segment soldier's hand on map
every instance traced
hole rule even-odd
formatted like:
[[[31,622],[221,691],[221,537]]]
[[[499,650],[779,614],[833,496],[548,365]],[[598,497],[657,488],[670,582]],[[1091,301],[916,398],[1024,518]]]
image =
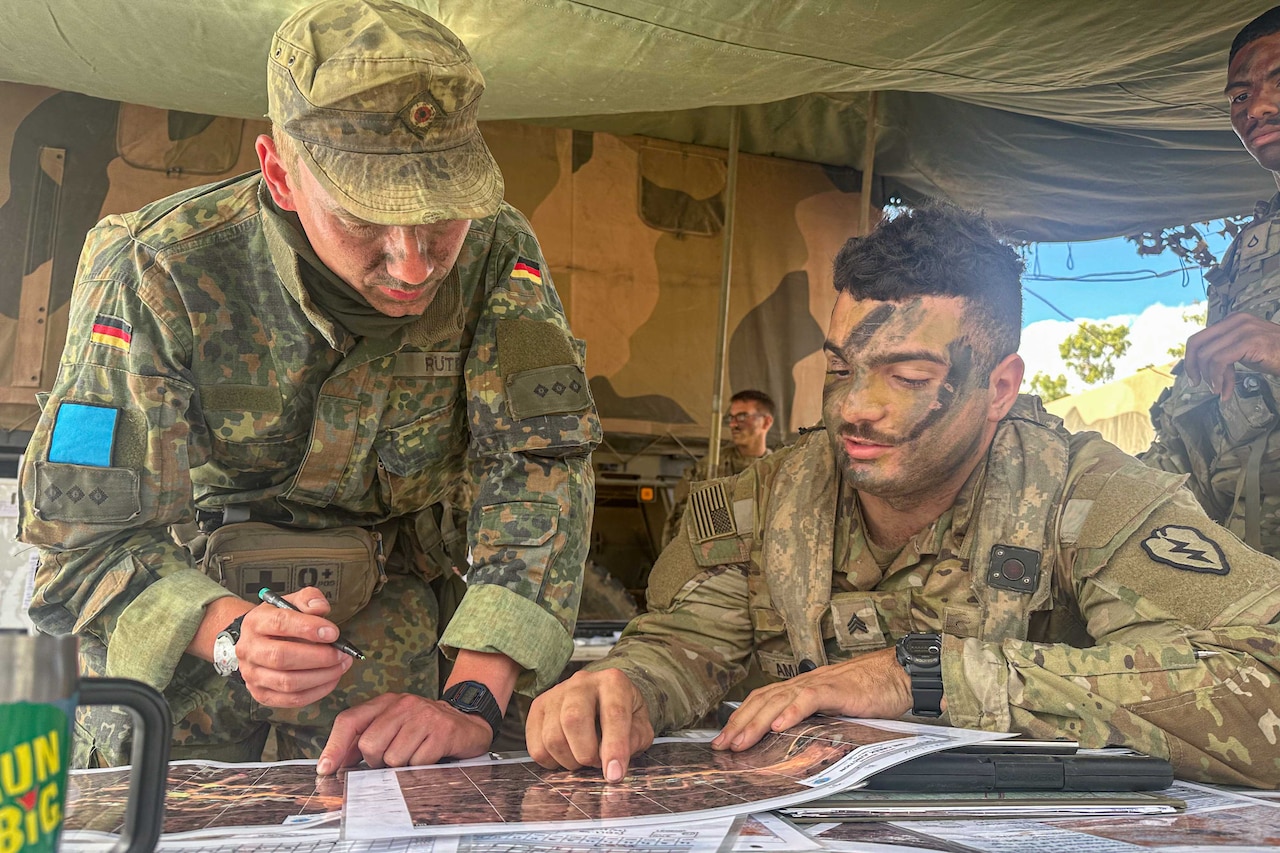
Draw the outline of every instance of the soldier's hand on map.
[[[1193,382],[1206,381],[1214,392],[1225,402],[1235,390],[1234,365],[1238,362],[1250,368],[1271,375],[1280,376],[1280,325],[1243,312],[1237,312],[1193,335],[1187,341],[1184,368],[1188,378]]]
[[[532,704],[526,726],[526,743],[530,756],[540,765],[548,768],[561,767],[572,770],[588,766],[602,768],[607,782],[618,782],[624,778],[631,756],[650,747],[654,734],[645,698],[624,673],[613,668],[597,672],[581,671],[535,699]]]
[[[482,717],[461,712],[446,702],[409,694],[385,693],[367,702],[348,708],[337,715],[328,740],[317,763],[317,773],[325,776],[362,759],[373,768],[434,764],[445,758],[470,758],[486,753],[493,739],[493,732]]]
[[[754,690],[731,716],[722,731],[711,743],[713,748],[740,751],[751,747],[770,731],[782,731],[817,713],[867,718],[895,719],[910,711],[912,704],[910,680],[902,666],[897,662],[895,648],[890,648],[861,655],[845,662],[825,666]]]
[[[260,703],[269,707],[292,708],[308,705],[328,695],[352,664],[352,658],[329,645],[339,636],[339,628],[323,617],[329,613],[329,605],[323,594],[311,586],[284,597],[302,612],[282,609],[263,603],[246,614],[235,647],[239,670],[251,695]]]

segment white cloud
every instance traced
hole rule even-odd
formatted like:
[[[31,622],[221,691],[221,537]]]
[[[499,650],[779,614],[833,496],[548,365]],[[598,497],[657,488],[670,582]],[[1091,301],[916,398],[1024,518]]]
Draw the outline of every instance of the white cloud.
[[[1089,387],[1065,365],[1058,351],[1059,344],[1074,332],[1080,321],[1128,326],[1130,346],[1127,353],[1115,361],[1115,379],[1129,376],[1148,365],[1163,365],[1175,360],[1167,350],[1183,342],[1202,326],[1184,319],[1183,315],[1197,310],[1203,306],[1167,306],[1157,302],[1136,315],[1126,314],[1097,319],[1081,317],[1079,321],[1045,320],[1032,323],[1023,329],[1019,353],[1027,364],[1025,377],[1028,381],[1039,371],[1051,376],[1066,375],[1068,393],[1077,393]]]

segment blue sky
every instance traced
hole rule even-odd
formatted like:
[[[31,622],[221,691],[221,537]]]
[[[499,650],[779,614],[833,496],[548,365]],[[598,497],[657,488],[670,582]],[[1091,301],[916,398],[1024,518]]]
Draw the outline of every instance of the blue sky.
[[[1064,363],[1057,346],[1076,329],[1076,320],[1121,324],[1129,327],[1129,350],[1115,361],[1116,378],[1127,376],[1151,365],[1168,365],[1175,358],[1169,351],[1199,329],[1192,304],[1204,300],[1206,283],[1195,263],[1183,263],[1168,250],[1153,256],[1138,256],[1135,245],[1121,238],[1081,243],[1042,243],[1028,247],[1024,291],[1023,335],[1019,352],[1025,361],[1027,381],[1038,373],[1066,377],[1068,393],[1076,393],[1088,387]],[[1230,240],[1200,226],[1216,258],[1221,258]]]
[[[1167,250],[1156,256],[1138,256],[1135,245],[1120,237],[1105,240],[1079,243],[1040,243],[1029,248],[1024,283],[1027,292],[1024,296],[1023,327],[1040,320],[1064,318],[1031,293],[1043,297],[1073,319],[1092,319],[1124,314],[1139,314],[1150,305],[1183,306],[1204,299],[1205,284],[1198,268],[1180,273],[1180,260]],[[1091,275],[1102,277],[1139,280],[1097,282],[1036,280],[1037,256],[1039,275],[1064,278]],[[1219,260],[1229,241],[1215,234],[1209,234],[1209,243]],[[1159,277],[1141,277],[1143,272],[1163,275]],[[1130,275],[1106,275],[1113,273],[1134,273]]]

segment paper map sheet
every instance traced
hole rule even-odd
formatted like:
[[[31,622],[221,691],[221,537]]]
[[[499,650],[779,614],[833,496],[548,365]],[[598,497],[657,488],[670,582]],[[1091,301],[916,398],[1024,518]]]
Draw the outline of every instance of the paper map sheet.
[[[321,837],[293,836],[250,837],[162,840],[156,849],[157,853],[456,853],[456,838],[391,839],[375,841],[346,842],[337,839],[335,830]],[[115,839],[107,836],[88,838],[86,833],[78,831],[63,835],[58,848],[59,853],[112,853]]]
[[[739,826],[731,853],[798,853],[798,851],[821,850],[823,846],[786,820],[772,813],[764,812],[751,815]]]
[[[741,818],[723,818],[717,820],[642,827],[624,827],[566,832],[518,833],[456,837],[426,837],[369,841],[344,841],[336,839],[336,830],[304,836],[283,836],[218,838],[163,840],[157,849],[158,853],[718,853],[726,848],[726,841]],[[74,832],[62,839],[60,853],[110,853],[115,839],[108,837],[86,839],[84,833]],[[781,851],[817,849],[818,845],[801,834],[798,846],[779,846],[782,842],[779,836],[761,827],[761,831],[773,845],[766,849]]]
[[[457,853],[591,853],[716,853],[723,847],[736,819],[728,816],[717,820],[636,827],[619,827],[572,831],[554,830],[530,833],[511,833],[471,835],[458,839]]]
[[[659,739],[649,750],[633,759],[625,781],[607,785],[595,767],[579,771],[547,770],[527,759],[475,764],[360,771],[348,773],[342,837],[356,839],[486,832],[503,825],[510,831],[586,828],[606,822],[627,822],[632,825],[704,819],[764,811],[808,799],[856,783],[875,771],[924,752],[1001,737],[990,733],[889,721],[857,721],[815,717],[786,731],[767,735],[757,746],[740,753],[713,751],[705,741]]]
[[[318,824],[336,828],[343,801],[343,776],[317,777],[314,761],[238,764],[184,761],[169,764],[164,831],[164,837],[203,836],[264,832],[297,832]],[[68,815],[63,829],[117,834],[122,830],[128,796],[129,767],[74,772],[70,776]]]

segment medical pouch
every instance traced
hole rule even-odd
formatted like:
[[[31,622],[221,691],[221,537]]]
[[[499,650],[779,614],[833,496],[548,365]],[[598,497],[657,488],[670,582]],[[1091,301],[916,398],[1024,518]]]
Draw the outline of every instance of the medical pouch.
[[[309,586],[320,589],[330,604],[329,620],[340,625],[364,608],[386,580],[380,534],[355,526],[313,530],[290,529],[260,522],[242,522],[223,525],[209,535],[201,565],[205,573],[245,600],[257,603],[259,590],[266,587],[283,596]]]

